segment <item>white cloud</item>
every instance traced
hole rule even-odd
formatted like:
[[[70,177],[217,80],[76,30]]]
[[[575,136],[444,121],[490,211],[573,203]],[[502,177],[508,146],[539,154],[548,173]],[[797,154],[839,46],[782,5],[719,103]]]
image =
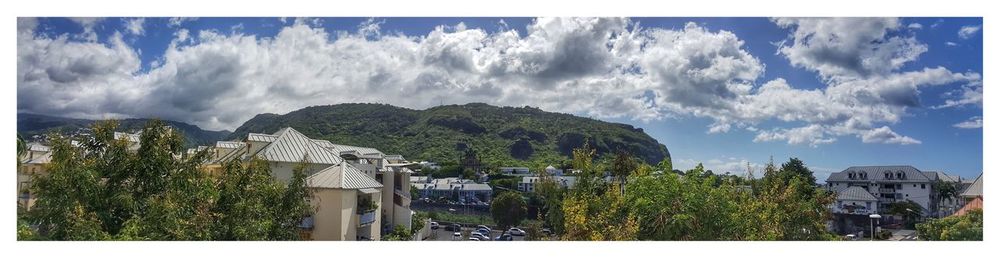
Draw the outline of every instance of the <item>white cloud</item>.
[[[927,46],[919,42],[915,38],[890,34],[900,28],[900,21],[896,18],[777,18],[773,20],[778,26],[792,30],[789,41],[781,43],[778,51],[783,55],[795,66],[817,71],[822,77],[831,80],[837,80],[843,77],[863,77],[888,74],[900,68],[905,63],[916,60],[917,56],[927,51]]]
[[[78,24],[83,28],[83,32],[78,37],[95,43],[98,39],[98,37],[93,28],[101,21],[105,18],[95,17],[69,17],[68,19],[72,20]]]
[[[757,132],[754,141],[777,141],[815,146],[832,143],[842,136],[856,136],[867,142],[910,144],[920,141],[895,133],[885,125],[899,123],[909,108],[921,107],[920,88],[959,83],[982,86],[979,73],[955,73],[940,67],[898,73],[899,66],[914,59],[927,48],[913,39],[887,35],[899,25],[895,19],[855,22],[776,19],[780,26],[791,29],[793,45],[782,44],[781,50],[795,64],[821,73],[827,86],[819,89],[800,89],[779,78],[755,86],[766,66],[745,49],[738,36],[728,31],[711,31],[691,22],[676,30],[645,28],[624,18],[539,18],[528,26],[525,35],[509,29],[491,33],[460,24],[438,27],[425,35],[383,34],[376,19],[360,24],[357,31],[331,33],[318,26],[318,19],[297,19],[273,37],[177,29],[167,50],[149,71],[141,71],[136,51],[120,41],[120,34],[103,44],[31,35],[30,20],[18,20],[18,110],[86,118],[104,118],[108,115],[154,117],[190,122],[209,129],[233,129],[258,113],[285,113],[308,106],[352,102],[375,102],[420,109],[436,105],[475,102],[512,106],[532,105],[547,110],[604,118],[623,117],[644,121],[673,117],[703,117],[713,120],[706,132],[724,133],[737,127]],[[830,60],[860,60],[860,66],[839,66]],[[816,55],[816,48],[833,48],[836,55]],[[761,128],[768,121],[780,121],[788,127]],[[834,43],[817,43],[815,37],[841,40]],[[959,92],[951,100],[959,104]],[[815,38],[802,41],[799,36]]]
[[[692,159],[677,159],[674,163],[674,169],[685,171],[695,168],[700,162],[706,171],[711,170],[715,174],[720,175],[728,173],[739,176],[746,176],[748,168],[754,173],[755,178],[761,178],[763,175],[763,169],[764,165],[757,163],[748,161],[746,158],[724,157],[721,158],[699,161]]]
[[[899,144],[903,145],[914,144],[920,144],[921,141],[914,139],[910,137],[900,135],[896,133],[886,126],[881,126],[883,127],[876,128],[863,133],[861,136],[864,143],[876,143]]]
[[[143,35],[144,33],[144,27],[143,27],[145,20],[145,18],[136,18],[134,19],[127,19],[123,20],[126,31],[132,35]]]
[[[981,81],[966,84],[960,89],[948,92],[943,95],[946,99],[944,104],[939,105],[932,107],[936,109],[953,107],[972,106],[977,106],[981,108],[983,105],[983,89]]]
[[[179,27],[185,23],[187,22],[194,21],[198,19],[197,17],[173,17],[168,20],[168,27],[172,27],[174,28]]]
[[[967,26],[962,26],[958,32],[958,36],[962,39],[968,39],[975,35],[980,31],[982,26],[980,25],[976,25],[974,26],[971,25]]]
[[[983,126],[983,118],[980,116],[973,116],[967,120],[959,123],[954,124],[953,127],[965,129],[975,129],[982,128]]]
[[[945,43],[947,46],[951,46],[953,47],[958,45],[958,44],[954,42],[949,41]]]
[[[923,27],[923,25],[919,23],[910,23],[907,27],[911,29],[918,30],[922,29]]]

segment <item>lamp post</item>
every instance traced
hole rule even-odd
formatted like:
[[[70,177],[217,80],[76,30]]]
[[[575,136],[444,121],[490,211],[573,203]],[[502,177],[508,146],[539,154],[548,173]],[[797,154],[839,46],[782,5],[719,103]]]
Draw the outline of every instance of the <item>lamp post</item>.
[[[871,214],[869,215],[871,227],[871,241],[874,241],[876,234],[874,225],[874,221],[879,219],[882,217],[878,214]]]

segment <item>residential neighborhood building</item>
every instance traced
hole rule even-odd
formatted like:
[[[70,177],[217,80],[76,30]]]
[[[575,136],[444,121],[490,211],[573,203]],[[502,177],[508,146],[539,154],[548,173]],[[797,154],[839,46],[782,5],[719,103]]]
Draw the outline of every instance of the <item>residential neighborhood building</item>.
[[[493,190],[488,184],[480,183],[467,179],[462,179],[455,177],[433,179],[426,177],[416,177],[411,179],[413,188],[418,192],[421,198],[426,198],[435,199],[444,198],[462,203],[488,203],[492,200]]]
[[[306,181],[307,187],[313,191],[309,201],[314,210],[314,214],[306,218],[300,226],[302,239],[309,240],[375,240],[380,239],[382,209],[379,209],[383,185],[349,164],[341,164],[328,167],[308,177]]]
[[[975,209],[983,210],[983,189],[982,174],[980,174],[965,190],[961,195],[961,199],[965,200],[965,205],[952,215],[956,216],[960,216],[965,214],[972,210],[977,210]]]
[[[342,177],[346,175],[363,184],[356,186],[349,184],[342,186],[307,182],[312,191],[326,194],[326,199],[311,201],[317,213],[310,219],[312,224],[306,223],[302,226],[312,226],[308,232],[310,239],[319,240],[377,240],[383,232],[387,232],[398,225],[407,229],[411,228],[413,212],[410,208],[409,176],[419,164],[407,162],[400,155],[385,155],[378,149],[337,144],[324,140],[310,139],[291,127],[281,129],[273,134],[249,133],[241,143],[233,142],[218,142],[214,151],[219,157],[204,167],[211,172],[221,170],[222,163],[232,160],[249,160],[255,157],[267,161],[273,177],[286,183],[291,177],[294,170],[300,163],[304,163],[304,172],[310,179]],[[378,210],[375,214],[362,208],[349,209],[369,200],[374,200],[378,205]],[[321,213],[320,210],[328,210],[332,208],[342,210],[341,216],[328,217],[331,213]],[[363,175],[372,181],[357,179],[357,175]],[[368,231],[369,227],[380,232],[374,234]],[[342,214],[355,214],[363,216],[348,216]],[[356,217],[358,224],[352,221]],[[334,222],[340,223],[335,228]],[[353,229],[351,225],[360,226]],[[370,221],[373,215],[375,221]],[[372,182],[380,184],[375,186]]]
[[[20,166],[17,170],[17,183],[18,203],[27,209],[33,205],[35,198],[30,190],[32,177],[36,175],[47,175],[46,166],[51,162],[51,149],[47,146],[36,142],[26,143],[26,150],[19,158],[20,162]]]
[[[826,181],[826,189],[838,193],[838,202],[859,201],[848,199],[840,199],[841,193],[853,187],[858,187],[876,198],[877,204],[871,211],[886,210],[890,204],[898,202],[913,201],[921,206],[921,215],[927,217],[941,217],[938,207],[940,201],[934,189],[935,183],[945,180],[952,180],[951,176],[939,176],[939,172],[924,172],[914,167],[904,165],[902,166],[856,166],[850,167],[840,172],[832,173]],[[858,197],[859,194],[846,194],[852,198]],[[850,192],[857,192],[857,189],[851,189]]]
[[[526,176],[521,178],[521,180],[518,184],[518,190],[522,192],[533,192],[537,183],[539,183],[542,178],[538,176]],[[576,176],[551,176],[550,178],[562,187],[567,189],[571,188],[575,185],[577,178]]]
[[[499,170],[501,174],[511,176],[528,176],[533,175],[528,167],[500,167]]]

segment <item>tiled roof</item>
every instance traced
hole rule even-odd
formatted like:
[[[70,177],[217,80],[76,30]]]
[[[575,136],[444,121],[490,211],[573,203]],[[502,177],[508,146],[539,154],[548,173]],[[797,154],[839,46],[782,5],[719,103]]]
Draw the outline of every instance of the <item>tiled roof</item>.
[[[235,149],[243,146],[246,143],[235,141],[218,141],[215,147],[218,148]]]
[[[930,182],[932,180],[919,170],[911,166],[852,166],[840,172],[833,173],[828,177],[827,182],[836,181],[850,181],[854,180],[863,181],[888,181],[911,182]],[[849,173],[867,173],[867,179],[861,179],[859,176],[854,179],[849,178]],[[896,176],[897,173],[905,173],[905,179],[898,179]],[[892,179],[887,179],[884,177],[885,173],[892,173]]]
[[[51,162],[51,156],[52,152],[44,152],[44,153],[37,155],[32,159],[29,160],[24,158],[23,163],[28,164],[46,164],[50,162]],[[24,156],[25,158],[28,156]]]
[[[318,145],[306,136],[291,128],[285,128],[276,132],[276,138],[256,154],[267,161],[288,162],[300,162],[307,158],[307,163],[326,164],[339,164],[342,160],[337,155]]]
[[[308,177],[306,181],[308,187],[317,188],[349,189],[380,188],[384,186],[348,163],[342,163],[340,164],[331,166],[316,173]]]
[[[868,201],[878,201],[878,199],[870,194],[869,192],[862,188],[857,186],[854,186],[846,188],[838,193],[837,200],[847,200]]]
[[[981,197],[976,197],[976,198],[969,202],[960,209],[950,216],[961,216],[969,212],[969,211],[977,209],[982,210],[983,208],[983,201]]]
[[[967,197],[973,197],[982,196],[983,194],[983,189],[982,174],[980,174],[977,178],[962,194],[962,196]]]

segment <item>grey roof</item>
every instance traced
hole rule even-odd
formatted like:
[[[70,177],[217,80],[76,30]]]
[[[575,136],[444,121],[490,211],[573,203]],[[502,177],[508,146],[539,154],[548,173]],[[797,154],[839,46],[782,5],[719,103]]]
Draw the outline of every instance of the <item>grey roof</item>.
[[[361,154],[371,154],[384,155],[382,152],[374,148],[353,146],[347,145],[337,144],[331,143],[327,141],[323,141],[327,143],[321,143],[325,147],[335,153],[340,153],[350,151],[356,151]]]
[[[943,172],[939,171],[924,171],[925,175],[929,178],[939,180],[951,182],[961,182],[961,178],[958,176],[949,175]]]
[[[839,200],[847,200],[868,201],[878,201],[878,199],[869,193],[869,192],[862,188],[857,186],[853,186],[845,189],[839,192],[837,198]]]
[[[277,139],[276,135],[263,134],[257,133],[249,133],[247,137],[248,142],[249,141],[262,142],[272,142],[276,140]]]
[[[27,143],[27,150],[31,151],[42,152],[46,152],[50,151],[50,148],[40,143],[31,142],[33,143]]]
[[[840,172],[836,172],[831,174],[826,181],[828,182],[835,181],[885,181],[908,182],[929,182],[933,180],[929,178],[924,173],[914,167],[907,165],[900,166],[852,166]],[[867,179],[862,179],[858,178],[852,179],[848,178],[850,173],[863,173],[867,173]],[[905,179],[901,180],[896,178],[895,174],[899,172],[905,173]],[[884,178],[885,172],[889,172],[893,174],[893,179],[888,179]]]
[[[470,191],[492,191],[492,188],[487,184],[474,183],[476,182],[470,180],[454,178],[442,178],[440,179],[433,179],[430,183],[422,182],[417,182],[411,181],[411,187],[421,190],[425,189],[446,191],[447,190]]]
[[[216,146],[214,147],[219,148],[234,149],[242,147],[242,146],[246,144],[244,142],[232,141],[217,141]]]
[[[28,160],[26,154],[24,157],[26,158],[21,161],[26,164],[46,164],[51,162],[51,157],[52,152],[45,152],[38,155],[37,155],[32,159]]]
[[[962,196],[967,197],[973,197],[982,196],[983,194],[983,189],[982,174],[980,174],[976,179],[962,194]]]
[[[319,146],[306,136],[291,128],[285,128],[276,132],[276,139],[258,152],[257,155],[262,158],[269,161],[286,162],[300,162],[307,157],[307,163],[326,164],[338,164],[343,160],[335,154],[326,149]]]
[[[380,188],[384,186],[348,163],[342,163],[328,167],[308,177],[306,181],[308,187],[317,188],[346,189]]]

